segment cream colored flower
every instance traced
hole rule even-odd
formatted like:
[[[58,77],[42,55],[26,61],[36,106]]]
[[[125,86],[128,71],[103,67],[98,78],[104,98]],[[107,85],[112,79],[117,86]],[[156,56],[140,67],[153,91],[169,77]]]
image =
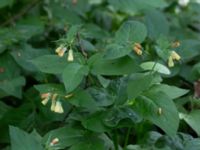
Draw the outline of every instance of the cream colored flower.
[[[73,61],[74,60],[73,51],[71,48],[68,53],[68,57],[67,60],[69,61]]]
[[[58,100],[57,102],[56,100],[55,109],[54,107],[54,112],[59,113],[63,113],[64,111],[62,105],[62,103]]]
[[[55,51],[58,55],[58,56],[63,57],[65,53],[67,50],[67,48],[62,45],[58,47]]]
[[[175,60],[179,61],[181,58],[179,54],[174,51],[172,51],[171,54],[172,59]]]
[[[174,67],[174,64],[172,56],[171,55],[168,59],[168,66],[170,67]]]
[[[41,93],[42,102],[40,102],[44,105],[46,105],[51,97],[51,93],[43,93],[42,95]]]

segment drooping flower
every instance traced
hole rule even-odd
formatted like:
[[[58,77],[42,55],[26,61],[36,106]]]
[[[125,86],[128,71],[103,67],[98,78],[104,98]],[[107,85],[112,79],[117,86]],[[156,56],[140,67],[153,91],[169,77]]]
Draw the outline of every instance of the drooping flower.
[[[51,93],[45,93],[41,94],[41,96],[42,102],[40,102],[44,105],[46,105],[50,99],[51,97]]]
[[[168,66],[170,67],[174,67],[174,64],[172,56],[171,55],[168,59]]]
[[[142,48],[141,44],[137,43],[135,43],[133,47],[134,52],[138,55],[142,55]]]
[[[174,51],[172,51],[171,54],[172,59],[175,60],[179,61],[181,58],[179,54]]]
[[[170,67],[174,67],[174,60],[177,61],[179,61],[181,58],[179,54],[174,51],[171,51],[170,55],[168,59],[168,66]]]
[[[63,57],[65,53],[67,50],[67,49],[64,45],[60,45],[55,51],[58,55],[58,56]]]
[[[67,60],[71,62],[72,61],[74,60],[73,51],[71,48],[68,53],[68,57]]]
[[[58,100],[57,100],[55,105],[54,112],[59,113],[63,113],[64,111],[62,105],[62,103]]]

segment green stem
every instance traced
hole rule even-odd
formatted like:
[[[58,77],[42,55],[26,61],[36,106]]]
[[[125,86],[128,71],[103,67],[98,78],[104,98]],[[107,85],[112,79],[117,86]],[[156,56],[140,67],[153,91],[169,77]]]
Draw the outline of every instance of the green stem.
[[[113,138],[115,150],[118,150],[118,142],[117,131],[115,129],[114,133]]]
[[[126,150],[126,146],[127,146],[129,140],[129,136],[131,131],[131,127],[129,127],[127,131],[126,137],[125,137],[124,150]]]

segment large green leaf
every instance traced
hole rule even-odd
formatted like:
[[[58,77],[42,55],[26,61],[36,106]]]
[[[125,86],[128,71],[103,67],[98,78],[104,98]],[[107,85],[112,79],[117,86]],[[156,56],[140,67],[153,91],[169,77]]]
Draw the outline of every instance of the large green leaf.
[[[20,66],[29,71],[35,71],[37,70],[33,64],[32,64],[30,60],[31,60],[37,57],[47,54],[49,54],[48,50],[44,49],[36,49],[27,44],[23,45],[20,49],[19,47],[18,49],[11,52],[11,53],[15,60]]]
[[[4,91],[7,95],[10,95],[15,96],[19,98],[21,98],[22,94],[22,88],[25,84],[25,78],[21,76],[8,80],[4,80],[3,82],[0,82],[0,90]]]
[[[0,8],[6,7],[7,6],[11,6],[13,4],[14,0],[1,0],[0,3]]]
[[[89,70],[88,71],[88,67],[77,63],[71,63],[67,65],[64,70],[62,74],[62,78],[65,86],[66,91],[69,92],[73,91],[81,82],[83,79],[83,77],[87,75]]]
[[[182,114],[183,118],[191,127],[199,136],[200,134],[200,125],[199,127],[200,122],[199,118],[200,112],[200,110],[194,110],[188,114]]]
[[[118,58],[124,56],[128,54],[132,51],[132,47],[134,43],[139,43],[143,42],[146,37],[147,33],[147,30],[145,26],[141,23],[137,21],[128,21],[124,23],[123,23],[119,29],[116,33],[115,38],[115,43],[113,44],[108,45],[105,54],[105,58],[109,59],[113,59]]]
[[[86,108],[90,110],[96,110],[97,108],[97,104],[94,100],[89,94],[88,92],[81,90],[80,91],[76,91],[76,93],[68,100],[69,102],[70,103],[76,106],[77,107],[81,107]]]
[[[158,84],[154,86],[149,90],[156,92],[154,91],[158,92],[162,92],[169,96],[171,99],[174,99],[184,95],[189,92],[187,91],[189,90],[179,88],[174,86],[170,86],[166,84]]]
[[[37,150],[35,149],[39,150],[43,150],[43,148],[40,142],[35,139],[33,135],[29,134],[22,130],[16,127],[10,126],[9,132],[10,130],[11,146],[11,150]]]
[[[155,39],[159,38],[159,37],[164,35],[167,36],[169,32],[169,24],[166,17],[165,16],[162,12],[155,10],[149,10],[151,11],[147,11],[146,14],[145,18],[146,24],[148,30],[148,34],[151,39]],[[162,22],[162,26],[161,24]]]
[[[32,62],[41,72],[53,74],[58,74],[62,73],[64,68],[66,67],[68,63],[65,57],[60,57],[56,55],[43,55],[45,56],[41,56],[36,58],[32,60]]]
[[[125,45],[130,44],[139,43],[143,42],[146,37],[147,33],[147,31],[145,25],[143,23],[136,21],[128,21],[122,24],[122,25],[116,33],[115,37],[115,41],[120,44]]]
[[[166,2],[163,0],[147,0],[149,1],[145,0],[109,0],[109,3],[115,7],[113,8],[115,8],[120,11],[130,14],[140,13],[138,12],[142,10],[146,10],[154,8],[162,8],[166,6]]]
[[[151,85],[153,77],[153,75],[151,74],[133,74],[131,77],[131,78],[128,83],[127,91],[129,99],[133,99],[140,95],[143,91],[147,90]]]
[[[103,58],[102,54],[95,54],[90,58],[88,62],[92,73],[98,75],[124,75],[139,71],[140,70],[141,70],[137,63],[129,57],[128,56],[117,59],[112,60],[108,60]]]
[[[90,136],[85,136],[84,139],[80,140],[79,143],[73,145],[69,150],[108,150],[106,149],[105,148],[104,141],[96,136],[92,136],[88,135]]]
[[[49,145],[51,141],[55,138],[58,138],[59,140],[59,141],[58,145],[60,149],[63,149],[79,142],[82,138],[84,134],[85,133],[81,130],[66,126],[66,127],[59,128],[51,131],[46,134],[43,138],[43,140],[42,140],[44,144]]]
[[[149,92],[144,95],[137,98],[133,106],[143,117],[149,120],[153,123],[159,127],[168,134],[168,135],[173,136],[175,135],[178,128],[179,122],[179,118],[177,109],[174,103],[165,93],[159,92]]]

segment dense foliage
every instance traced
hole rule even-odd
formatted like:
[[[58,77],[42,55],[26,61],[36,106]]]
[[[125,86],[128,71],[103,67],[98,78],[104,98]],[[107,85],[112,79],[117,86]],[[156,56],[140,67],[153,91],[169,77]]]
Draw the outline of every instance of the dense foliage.
[[[200,104],[199,100],[200,94],[200,4],[199,0],[85,0],[0,0],[0,150],[58,150],[62,149],[79,150],[200,150]]]

